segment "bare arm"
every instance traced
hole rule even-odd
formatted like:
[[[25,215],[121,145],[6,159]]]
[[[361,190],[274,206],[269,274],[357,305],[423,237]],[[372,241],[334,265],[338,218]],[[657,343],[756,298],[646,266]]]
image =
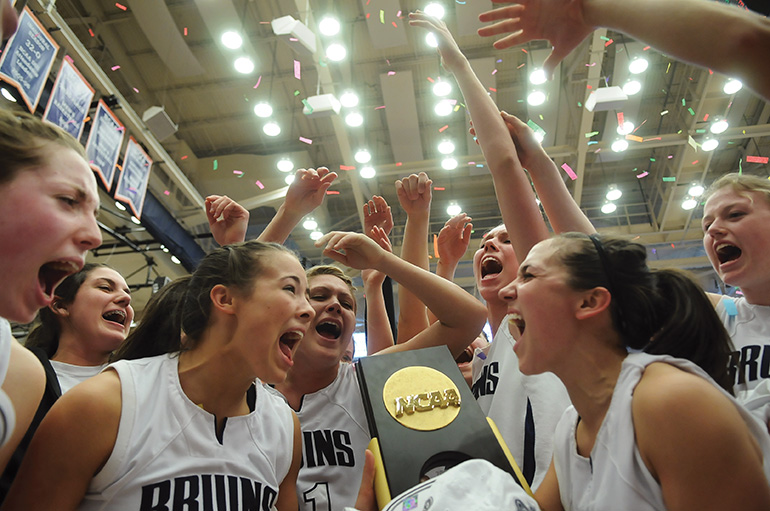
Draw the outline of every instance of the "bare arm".
[[[383,294],[382,286],[386,276],[383,272],[370,268],[362,269],[362,277],[366,302],[367,338],[367,354],[372,355],[395,344]],[[389,240],[384,230],[374,224],[367,234],[387,251],[392,252]]]
[[[597,27],[605,27],[620,31],[650,44],[668,55],[738,78],[766,99],[770,99],[770,69],[764,64],[770,51],[770,21],[760,15],[718,2],[704,2],[700,0],[646,0],[639,2],[608,0],[517,0],[517,4],[492,10],[480,15],[479,19],[484,22],[497,22],[478,31],[483,37],[511,33],[494,43],[496,48],[505,48],[521,44],[531,40],[545,39],[551,42],[553,49],[544,66],[548,75],[570,52]],[[502,0],[492,0],[496,3],[510,3]]]
[[[543,480],[534,495],[542,511],[563,511],[563,507],[561,503],[557,477],[553,459]]]
[[[302,455],[302,437],[300,425],[298,418],[294,412],[291,412],[294,424],[293,454],[292,458],[292,462],[288,472],[279,486],[279,493],[275,506],[278,511],[296,511],[298,508],[297,483],[297,478],[301,463]]]
[[[458,264],[467,250],[470,241],[471,231],[474,226],[470,223],[472,219],[463,212],[449,219],[439,233],[437,238],[438,258],[436,269],[436,274],[450,281],[454,281],[455,272]],[[431,324],[437,321],[436,316],[428,309],[428,316]]]

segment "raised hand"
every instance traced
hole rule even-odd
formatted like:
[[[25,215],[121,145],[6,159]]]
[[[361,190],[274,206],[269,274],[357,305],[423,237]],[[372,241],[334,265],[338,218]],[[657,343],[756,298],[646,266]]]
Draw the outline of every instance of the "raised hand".
[[[525,123],[513,115],[509,114],[502,110],[500,114],[516,147],[517,155],[524,168],[531,172],[535,172],[540,164],[546,159],[550,159],[540,143],[535,137],[534,131]],[[471,120],[469,132],[472,136],[476,137],[476,132]]]
[[[385,231],[386,236],[390,234],[393,226],[393,219],[390,207],[383,197],[374,195],[363,207],[364,219],[364,228],[366,233],[371,236],[372,227],[377,226]]]
[[[467,61],[466,57],[461,52],[456,42],[443,21],[418,10],[409,14],[409,25],[424,28],[434,34],[438,44],[437,48],[442,60],[442,65],[448,72],[453,72],[460,66],[464,65]]]
[[[551,77],[557,65],[595,29],[586,23],[583,13],[582,0],[517,0],[516,4],[491,10],[480,14],[478,19],[483,22],[497,22],[493,24],[479,29],[478,34],[485,37],[509,33],[511,34],[495,41],[494,48],[501,49],[525,43],[532,40],[548,40],[554,48],[543,65],[547,76]],[[512,3],[505,0],[493,0],[494,3]]]
[[[365,289],[374,287],[381,286],[384,281],[386,276],[383,272],[370,268],[366,268],[361,270],[361,276],[364,283]],[[392,246],[385,230],[375,225],[368,232],[369,237],[375,241],[385,250],[390,253],[392,253]]]
[[[472,226],[470,217],[463,212],[449,219],[445,224],[438,234],[437,243],[440,261],[452,266],[456,266],[458,262],[464,255],[468,248],[470,241]]]
[[[370,268],[377,269],[382,260],[386,257],[387,253],[378,243],[369,237],[360,233],[332,231],[315,242],[315,247],[324,247],[323,252],[324,256],[329,257],[334,260],[355,269],[361,269]]]
[[[222,246],[233,243],[244,241],[248,226],[249,212],[238,203],[227,196],[211,195],[205,198],[205,209],[211,232],[216,242]]]
[[[327,167],[320,167],[317,169],[299,169],[295,174],[295,179],[289,186],[285,200],[284,206],[289,214],[302,216],[307,215],[315,209],[323,202],[326,192],[338,175],[334,172],[329,171]]]
[[[429,213],[432,196],[432,182],[424,171],[418,174],[412,174],[406,178],[396,181],[395,185],[399,201],[402,208],[409,216],[421,213]]]

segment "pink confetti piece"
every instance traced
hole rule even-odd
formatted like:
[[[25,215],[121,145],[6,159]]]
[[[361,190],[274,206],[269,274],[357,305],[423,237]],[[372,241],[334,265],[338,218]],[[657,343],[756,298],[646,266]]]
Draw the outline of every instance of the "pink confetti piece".
[[[435,83],[434,79],[430,77],[427,77],[427,80],[432,83]]]
[[[605,47],[607,47],[613,43],[614,42],[613,39],[609,39],[611,40],[605,42]]]
[[[187,36],[188,34],[188,28],[186,27],[185,26],[183,30],[184,32],[184,36]]]
[[[585,64],[586,67],[592,67],[596,66],[596,62],[594,62],[590,64]]]
[[[495,68],[492,72],[491,74],[494,75],[499,71]]]
[[[260,182],[262,181],[257,180],[255,183],[260,189],[264,189],[266,187]]]
[[[561,167],[567,174],[572,180],[576,180],[577,176],[572,168],[566,163],[564,163]]]
[[[521,51],[526,54],[528,54],[528,51],[526,49],[522,48]]]
[[[644,172],[635,176],[639,179],[640,179],[647,176],[649,173],[646,171]]]
[[[699,162],[699,160],[695,160],[690,164],[695,165]]]
[[[310,145],[313,143],[312,140],[304,137],[299,137],[299,141],[300,141],[309,145]]]
[[[120,9],[124,11],[127,11],[127,7],[119,3],[115,3],[115,6]]]
[[[340,165],[339,168],[344,171],[350,171],[355,170],[355,166],[352,166]]]
[[[290,42],[297,42],[298,40],[297,38],[291,37],[289,39]]]
[[[392,76],[396,74],[396,72],[394,71],[388,71],[387,75],[390,76]]]
[[[139,90],[135,87],[134,86],[133,90],[135,93],[139,93]]]
[[[254,89],[258,88],[261,82],[262,76],[260,75],[256,83],[253,87]]]
[[[339,191],[327,190],[326,193],[326,195],[339,195],[340,193]]]
[[[768,157],[752,156],[747,156],[745,161],[752,163],[758,163],[767,164],[768,162]]]
[[[91,28],[89,28],[88,31],[91,37],[95,37],[95,34]]]
[[[518,67],[517,65],[517,69],[519,69],[523,67],[524,65],[525,67],[525,63],[520,64]]]
[[[123,126],[121,126],[117,128],[117,131],[121,132],[125,131],[125,127]]]
[[[170,191],[168,190],[164,190],[164,195],[168,196],[170,195]]]
[[[641,123],[634,129],[632,133],[634,133],[643,125],[648,121],[646,119]]]
[[[66,55],[65,54],[64,59],[68,61],[69,63],[74,64],[74,62],[72,58],[68,55]]]
[[[188,155],[183,155],[181,158],[181,160],[186,160],[188,157]]]
[[[243,171],[239,170],[233,170],[233,174],[238,175],[243,175]]]
[[[294,60],[294,75],[296,79],[301,79],[301,76],[300,63],[298,60]]]
[[[705,122],[708,120],[709,116],[709,114],[705,114],[704,118],[703,119],[704,123]]]
[[[394,28],[398,28],[398,26],[396,22],[394,21],[392,21],[392,26],[394,26]]]
[[[624,122],[624,113],[622,112],[618,112],[617,115],[618,126],[622,127],[622,126]]]
[[[442,127],[437,131],[441,132],[445,131],[450,126],[446,125]]]
[[[489,90],[493,92],[497,92],[497,89],[495,88],[489,87]]]
[[[114,65],[116,66],[112,66],[111,69],[112,71],[116,71],[116,70],[120,69],[121,66],[119,65]]]
[[[436,191],[445,191],[445,187],[441,187],[436,186],[436,187],[432,188]]]
[[[396,162],[396,164],[394,165],[398,166],[402,166],[403,164],[403,162]]]
[[[643,51],[646,51],[650,49],[651,47],[652,46],[647,46],[643,48]]]
[[[375,107],[374,110],[378,110],[386,108],[385,107],[385,105],[383,105],[381,106]]]

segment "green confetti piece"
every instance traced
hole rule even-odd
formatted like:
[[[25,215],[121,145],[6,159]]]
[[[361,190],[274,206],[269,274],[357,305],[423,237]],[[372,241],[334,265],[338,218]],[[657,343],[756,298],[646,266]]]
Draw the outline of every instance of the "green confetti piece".
[[[594,132],[586,133],[585,132],[585,137],[588,138],[592,137],[599,134],[599,131],[592,131]]]
[[[218,160],[214,160],[213,163],[213,170],[217,170],[218,168]]]
[[[530,120],[527,121],[527,125],[534,131],[544,131],[543,128],[530,119]]]
[[[739,175],[742,175],[742,159],[740,159],[739,162]]]
[[[578,102],[578,107],[581,107],[582,109],[582,105],[583,106],[581,102]]]
[[[661,179],[665,182],[675,182],[676,180],[676,178],[674,177],[664,177]]]
[[[519,103],[523,103],[525,101],[522,99],[520,99],[516,101]]]
[[[686,106],[686,102],[685,98],[682,98],[682,105],[685,106]]]
[[[299,95],[300,93],[300,91],[299,90],[295,90],[294,93],[294,95],[295,97]]]
[[[380,12],[380,18],[381,24],[384,24],[384,10],[381,9]]]
[[[706,130],[704,129],[696,129],[696,133],[701,134],[706,132]]]
[[[327,67],[327,65],[323,58],[322,58],[320,59],[319,60],[319,65],[322,67]]]
[[[692,108],[688,108],[688,110],[691,115],[691,116],[695,116],[695,113],[693,109]]]
[[[651,163],[652,162],[654,162],[657,160],[654,158],[650,158]]]
[[[605,36],[601,36],[600,38],[605,41],[610,41],[610,38],[609,38]]]
[[[302,110],[305,115],[309,115],[313,113],[314,109],[312,107],[309,103],[307,99],[302,99],[303,104],[307,110],[307,111]]]
[[[681,134],[682,132],[681,128],[680,130],[678,130],[677,134]]]

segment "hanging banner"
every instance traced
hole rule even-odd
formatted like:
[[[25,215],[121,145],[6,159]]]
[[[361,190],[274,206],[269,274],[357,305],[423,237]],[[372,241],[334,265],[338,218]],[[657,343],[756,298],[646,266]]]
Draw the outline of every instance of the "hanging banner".
[[[140,220],[150,173],[151,166],[153,162],[133,137],[129,137],[129,139],[123,161],[123,168],[119,178],[114,197],[129,204],[135,216]]]
[[[118,157],[125,133],[125,128],[115,115],[109,108],[104,101],[100,99],[94,116],[88,138],[85,146],[87,157],[92,168],[99,176],[107,191],[111,189]]]
[[[51,92],[44,114],[43,119],[62,128],[73,136],[76,140],[80,140],[84,126],[84,122],[94,95],[94,89],[77,70],[69,57],[65,56]]]
[[[16,32],[9,40],[0,58],[0,78],[15,86],[19,91],[30,112],[35,112],[48,76],[53,65],[59,46],[26,6],[19,18],[18,28]]]

